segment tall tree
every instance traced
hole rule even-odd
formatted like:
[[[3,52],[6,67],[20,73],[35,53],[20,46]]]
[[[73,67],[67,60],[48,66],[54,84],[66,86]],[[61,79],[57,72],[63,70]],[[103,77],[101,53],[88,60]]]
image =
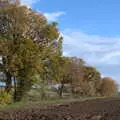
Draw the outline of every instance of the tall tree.
[[[59,93],[60,97],[62,97],[63,87],[64,89],[64,84],[69,84],[73,86],[73,84],[75,81],[76,80],[79,78],[80,78],[81,70],[84,64],[84,61],[82,59],[74,57],[62,57],[62,58],[59,62],[60,66],[59,64],[59,71],[58,73],[59,77],[59,81],[61,85],[59,89]]]
[[[58,47],[61,40],[61,39],[60,35],[58,31],[57,24],[54,23],[48,24],[46,18],[41,14],[36,12],[31,9],[27,8],[27,7],[15,4],[10,4],[0,7],[0,44],[0,55],[3,59],[3,64],[1,64],[1,67],[3,71],[6,75],[7,76],[6,83],[6,89],[9,93],[11,87],[12,79],[13,75],[17,78],[15,80],[17,85],[16,86],[15,95],[14,99],[21,100],[24,95],[24,94],[32,85],[32,84],[35,74],[40,73],[43,68],[44,68],[44,64],[50,57],[55,55],[56,53],[57,55],[57,51],[60,51],[61,47]],[[60,55],[59,53],[58,56]]]

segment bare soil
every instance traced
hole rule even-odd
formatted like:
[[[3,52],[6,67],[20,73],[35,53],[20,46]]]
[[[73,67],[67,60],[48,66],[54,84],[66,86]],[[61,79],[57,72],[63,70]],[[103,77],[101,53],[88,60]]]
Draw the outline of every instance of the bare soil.
[[[35,105],[37,106],[26,108],[16,109],[12,110],[8,110],[0,111],[0,120],[120,120],[120,98],[104,98],[106,99],[101,99],[91,100],[80,102],[74,102],[59,104],[55,104],[46,106],[41,108],[42,107]]]

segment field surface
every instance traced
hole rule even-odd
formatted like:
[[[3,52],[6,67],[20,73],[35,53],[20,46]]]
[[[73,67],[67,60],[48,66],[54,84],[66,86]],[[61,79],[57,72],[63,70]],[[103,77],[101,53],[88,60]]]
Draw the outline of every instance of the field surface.
[[[79,101],[66,103],[58,103],[49,105],[41,106],[36,104],[36,105],[23,108],[10,109],[6,110],[0,110],[0,120],[120,120],[120,98],[103,98],[105,99],[87,100],[80,102]]]

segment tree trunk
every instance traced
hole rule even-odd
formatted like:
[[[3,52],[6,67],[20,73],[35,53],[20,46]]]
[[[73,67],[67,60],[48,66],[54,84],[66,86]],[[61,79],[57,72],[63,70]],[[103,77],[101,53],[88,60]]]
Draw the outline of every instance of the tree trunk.
[[[21,101],[23,99],[26,89],[25,91],[25,86],[22,81],[19,81],[18,85],[17,83],[17,87],[14,92],[14,101],[17,102]]]
[[[14,97],[13,95],[14,98],[12,99],[16,100],[17,88],[16,77],[14,75]]]
[[[12,77],[10,73],[8,72],[4,73],[6,74],[6,79],[5,83],[6,82],[5,90],[8,94],[11,90],[12,86]]]
[[[59,89],[59,97],[62,98],[63,96],[63,92],[64,84],[62,83]]]
[[[29,80],[28,82],[27,79],[23,78],[21,79],[17,82],[16,89],[14,92],[15,92],[14,95],[14,100],[15,102],[19,102],[19,101],[23,100],[24,96],[25,98],[28,91],[29,91],[32,85]]]

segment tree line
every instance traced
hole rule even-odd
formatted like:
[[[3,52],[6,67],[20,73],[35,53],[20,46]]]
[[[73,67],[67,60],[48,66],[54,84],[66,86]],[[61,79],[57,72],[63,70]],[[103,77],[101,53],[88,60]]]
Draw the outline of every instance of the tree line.
[[[95,67],[86,65],[83,59],[78,58],[74,57],[62,57],[63,61],[64,59],[64,64],[60,65],[62,70],[64,70],[60,73],[62,74],[59,78],[58,84],[59,82],[61,85],[60,90],[59,88],[59,93],[60,98],[62,95],[62,91],[64,87],[65,84],[69,84],[70,85],[72,94],[75,94],[79,96],[92,96],[90,97],[99,96],[111,96],[116,95],[116,94],[118,91],[118,86],[116,82],[116,81],[109,77],[102,77],[100,73]]]
[[[43,81],[50,83],[52,82],[61,84],[59,91],[60,98],[62,95],[64,84],[71,84],[71,90],[73,94],[78,94],[82,96],[96,96],[96,95],[100,96],[111,95],[117,91],[117,86],[114,80],[110,78],[101,78],[101,76],[97,69],[93,67],[85,65],[84,60],[79,58],[73,57],[67,57],[63,56],[62,51],[62,46],[63,38],[60,33],[56,22],[49,23],[43,14],[39,13],[31,8],[21,5],[19,0],[0,0],[0,56],[1,60],[0,67],[0,72],[5,75],[5,80],[0,80],[5,83],[5,92],[12,94],[14,102],[21,101],[29,90],[31,89],[33,85],[39,81]]]

